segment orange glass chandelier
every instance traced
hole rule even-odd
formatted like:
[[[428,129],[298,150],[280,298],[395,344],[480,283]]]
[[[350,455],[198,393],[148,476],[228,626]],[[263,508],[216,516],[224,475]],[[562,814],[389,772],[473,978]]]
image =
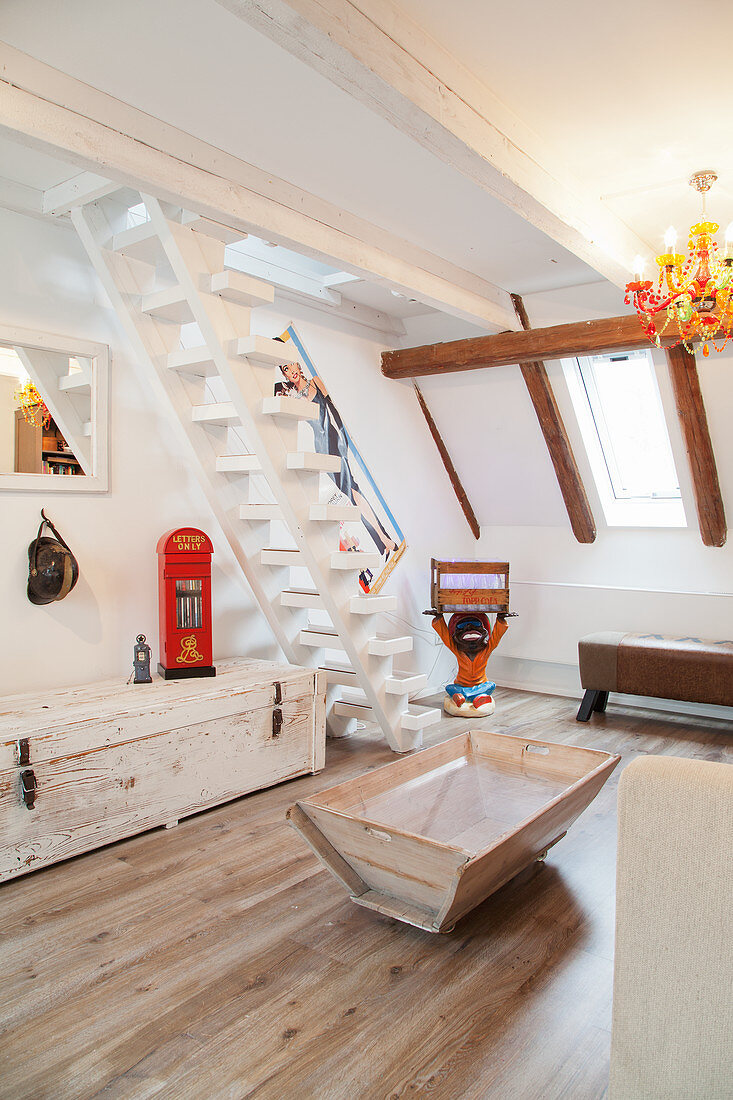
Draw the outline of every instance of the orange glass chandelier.
[[[34,426],[40,426],[48,430],[51,420],[51,415],[37,388],[32,381],[28,380],[15,391],[14,396],[26,422]]]
[[[626,285],[626,303],[634,305],[646,335],[657,347],[665,337],[665,347],[683,343],[690,352],[694,340],[703,341],[703,355],[708,356],[710,342],[717,351],[722,351],[733,332],[733,222],[727,227],[723,254],[719,249],[714,236],[720,230],[717,223],[706,219],[705,195],[717,178],[714,172],[698,172],[690,180],[690,185],[702,195],[702,219],[690,227],[687,257],[674,251],[678,235],[673,226],[668,229],[664,238],[666,251],[655,259],[660,269],[657,282],[643,279],[643,260],[638,256],[635,265],[635,278]]]

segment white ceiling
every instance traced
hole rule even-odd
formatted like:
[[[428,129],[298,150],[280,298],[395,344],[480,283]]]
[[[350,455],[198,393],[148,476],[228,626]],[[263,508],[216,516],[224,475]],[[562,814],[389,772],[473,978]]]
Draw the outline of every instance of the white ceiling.
[[[62,161],[28,147],[21,146],[10,139],[0,136],[0,178],[9,180],[37,190],[44,190],[63,182],[78,174],[78,169]]]
[[[0,34],[8,43],[386,229],[506,289],[526,294],[598,280],[596,273],[474,184],[309,67],[211,0],[69,0],[3,0]],[[546,4],[520,0],[510,5],[491,0],[352,0],[353,6],[383,26],[386,19],[410,18],[485,87],[487,112],[492,103],[534,136],[537,151],[577,194],[598,200],[656,251],[670,221],[682,232],[699,214],[699,200],[685,184],[692,172],[710,166],[722,177],[710,198],[710,212],[724,227],[733,217],[733,143],[729,142],[731,95],[722,46],[733,39],[733,5],[727,0],[700,0],[694,8],[683,0],[617,0],[589,9],[586,0]],[[66,178],[67,170],[34,153],[22,167],[23,181],[35,187]],[[0,177],[16,179],[4,144],[0,144]]]
[[[562,167],[581,193],[600,199],[656,251],[661,251],[663,233],[671,221],[682,231],[699,217],[699,197],[686,186],[692,172],[713,168],[720,178],[709,201],[709,209],[724,228],[733,217],[733,143],[730,139],[733,102],[726,51],[733,38],[733,4],[725,0],[613,0],[589,5],[587,0],[561,0],[557,3],[516,0],[510,4],[489,0],[394,0],[393,6],[409,16],[465,66],[510,110],[562,159]],[[359,0],[357,6],[368,14],[375,5],[374,0]]]
[[[3,0],[1,38],[17,48],[304,189],[498,285],[523,294],[599,280],[594,271],[448,165],[398,131],[360,103],[211,0],[129,0],[122,6],[114,0],[38,0],[31,6],[23,0]]]
[[[479,187],[326,79],[211,0],[34,0],[1,0],[0,38],[33,56],[506,289],[533,296],[529,313],[535,326],[622,312],[622,294],[587,266]],[[536,136],[536,148],[548,150],[548,163],[580,194],[602,202],[656,251],[670,221],[681,230],[698,217],[699,201],[685,184],[692,171],[712,167],[722,176],[710,200],[710,213],[725,226],[733,217],[733,144],[729,141],[731,104],[724,48],[733,38],[733,4],[728,0],[701,0],[693,7],[678,0],[612,0],[604,6],[573,0],[542,4],[532,0],[393,0],[391,7],[413,19],[486,86],[487,98]],[[422,388],[482,523],[565,524],[565,511],[540,430],[518,370],[509,367],[422,381]],[[412,344],[467,335],[466,325],[399,298],[385,305],[387,290],[363,281],[337,288],[347,298],[406,319]],[[62,163],[0,139],[0,176],[43,190],[77,173]],[[353,0],[355,7],[378,20],[389,0]],[[277,262],[287,249],[262,250],[262,258]],[[312,273],[325,275],[331,269],[317,264]]]

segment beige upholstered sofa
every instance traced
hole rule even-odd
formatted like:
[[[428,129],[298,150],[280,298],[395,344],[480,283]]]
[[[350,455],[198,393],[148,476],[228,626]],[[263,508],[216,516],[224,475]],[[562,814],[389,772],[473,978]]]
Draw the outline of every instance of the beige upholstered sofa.
[[[733,1091],[733,765],[667,757],[639,757],[622,772],[619,788],[619,834],[614,992],[609,1100],[731,1100]]]

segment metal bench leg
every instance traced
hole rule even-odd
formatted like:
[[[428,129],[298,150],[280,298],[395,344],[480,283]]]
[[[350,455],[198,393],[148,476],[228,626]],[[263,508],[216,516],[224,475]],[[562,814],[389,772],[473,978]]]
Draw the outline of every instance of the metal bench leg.
[[[609,691],[600,691],[596,694],[598,695],[593,709],[596,712],[605,712],[609,695]]]
[[[607,701],[607,693],[594,689],[587,689],[581,702],[576,718],[577,721],[587,722],[593,712],[597,707],[601,696],[605,695]],[[603,702],[603,708],[605,708],[605,699]]]

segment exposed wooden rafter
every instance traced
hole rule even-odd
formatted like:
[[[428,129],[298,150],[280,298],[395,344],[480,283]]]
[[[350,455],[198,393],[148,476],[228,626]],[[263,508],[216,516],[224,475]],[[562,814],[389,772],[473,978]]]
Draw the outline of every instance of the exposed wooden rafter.
[[[463,513],[474,536],[478,540],[480,536],[480,526],[452,460],[418,385],[414,383],[414,387],[418,401],[438,450],[443,463]]]
[[[244,233],[250,232],[314,258],[335,264],[349,274],[373,276],[386,286],[437,309],[485,327],[511,327],[515,323],[508,292],[382,229],[102,92],[0,42],[0,133],[65,159],[87,171],[108,176],[121,185],[130,185]]]
[[[720,547],[725,544],[727,537],[727,526],[715,459],[700,385],[695,356],[680,345],[666,351],[670,376],[690,469],[700,532],[703,543],[707,546]]]
[[[650,347],[636,314],[516,332],[504,332],[492,335],[385,352],[382,356],[382,374],[391,379],[410,378],[563,358],[570,356],[626,351]]]
[[[591,508],[574,455],[551,385],[544,362],[540,361],[529,361],[519,365],[552,461],[574,535],[579,543],[593,543],[596,536],[596,528]],[[529,332],[529,321],[522,299],[519,295],[512,295],[513,304],[523,328]]]
[[[447,50],[389,0],[371,0],[364,6],[357,0],[217,0],[222,5],[374,111],[407,136],[422,145],[619,286],[627,282],[635,254],[647,254],[648,246],[594,194],[580,192],[578,182],[570,177],[562,158]]]

